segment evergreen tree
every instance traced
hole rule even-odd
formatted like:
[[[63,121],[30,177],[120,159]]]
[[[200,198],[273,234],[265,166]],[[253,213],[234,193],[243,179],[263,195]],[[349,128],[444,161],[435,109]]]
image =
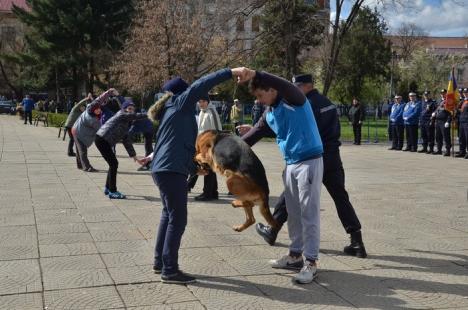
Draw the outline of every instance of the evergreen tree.
[[[63,81],[64,86],[72,86],[74,91],[74,98],[78,96],[78,87],[84,80],[87,91],[93,91],[95,83],[102,82],[101,77],[106,73],[100,70],[110,65],[114,53],[122,46],[133,10],[132,1],[121,0],[28,0],[30,11],[15,7],[14,12],[27,27],[28,31],[25,37],[27,48],[26,53],[18,54],[17,62],[27,63],[36,69],[39,74],[48,76],[48,81],[55,80],[57,85],[59,81]]]
[[[353,97],[361,98],[365,83],[372,83],[371,80],[376,80],[383,76],[386,76],[391,56],[391,51],[389,43],[384,37],[387,27],[385,23],[377,11],[365,7],[360,10],[354,23],[351,27],[348,34],[344,40],[336,68],[336,82],[333,88],[333,93],[339,97],[350,102]]]

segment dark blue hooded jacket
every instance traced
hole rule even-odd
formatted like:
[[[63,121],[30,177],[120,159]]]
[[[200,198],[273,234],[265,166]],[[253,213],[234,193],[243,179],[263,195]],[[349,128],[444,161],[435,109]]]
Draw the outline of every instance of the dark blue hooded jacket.
[[[195,143],[198,131],[195,117],[196,105],[199,99],[207,93],[215,86],[232,78],[232,73],[230,69],[223,69],[203,77],[196,81],[186,90],[180,94],[176,94],[166,102],[160,121],[160,123],[156,137],[156,143],[154,151],[154,158],[152,164],[152,172],[173,172],[187,175],[193,170],[194,166],[193,161],[195,153]]]

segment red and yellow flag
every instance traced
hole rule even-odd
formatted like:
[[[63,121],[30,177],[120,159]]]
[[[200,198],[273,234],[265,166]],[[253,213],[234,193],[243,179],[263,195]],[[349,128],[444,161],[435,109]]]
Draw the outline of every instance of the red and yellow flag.
[[[455,75],[455,67],[452,67],[451,75],[449,81],[447,89],[447,91],[445,103],[445,109],[452,112],[456,109],[458,105],[459,97],[460,96],[458,92],[456,80]]]

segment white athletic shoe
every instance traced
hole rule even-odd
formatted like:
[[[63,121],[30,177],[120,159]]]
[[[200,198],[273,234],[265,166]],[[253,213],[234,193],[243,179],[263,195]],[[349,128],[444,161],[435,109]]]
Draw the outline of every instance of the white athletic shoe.
[[[300,271],[294,278],[297,283],[303,284],[307,284],[312,282],[316,276],[317,274],[317,266],[314,262],[305,261],[304,265]]]
[[[278,259],[274,259],[269,261],[270,264],[272,268],[289,269],[300,270],[303,266],[303,260],[302,256],[297,257],[293,257],[289,255],[286,255]]]

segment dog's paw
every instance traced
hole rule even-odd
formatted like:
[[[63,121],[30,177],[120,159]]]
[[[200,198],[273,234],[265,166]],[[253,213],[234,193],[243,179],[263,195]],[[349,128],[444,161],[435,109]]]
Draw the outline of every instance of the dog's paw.
[[[235,225],[237,226],[233,226],[233,230],[237,232],[241,232],[245,229],[244,225]]]
[[[243,203],[241,201],[235,200],[231,202],[232,207],[234,208],[238,208],[243,207]]]

